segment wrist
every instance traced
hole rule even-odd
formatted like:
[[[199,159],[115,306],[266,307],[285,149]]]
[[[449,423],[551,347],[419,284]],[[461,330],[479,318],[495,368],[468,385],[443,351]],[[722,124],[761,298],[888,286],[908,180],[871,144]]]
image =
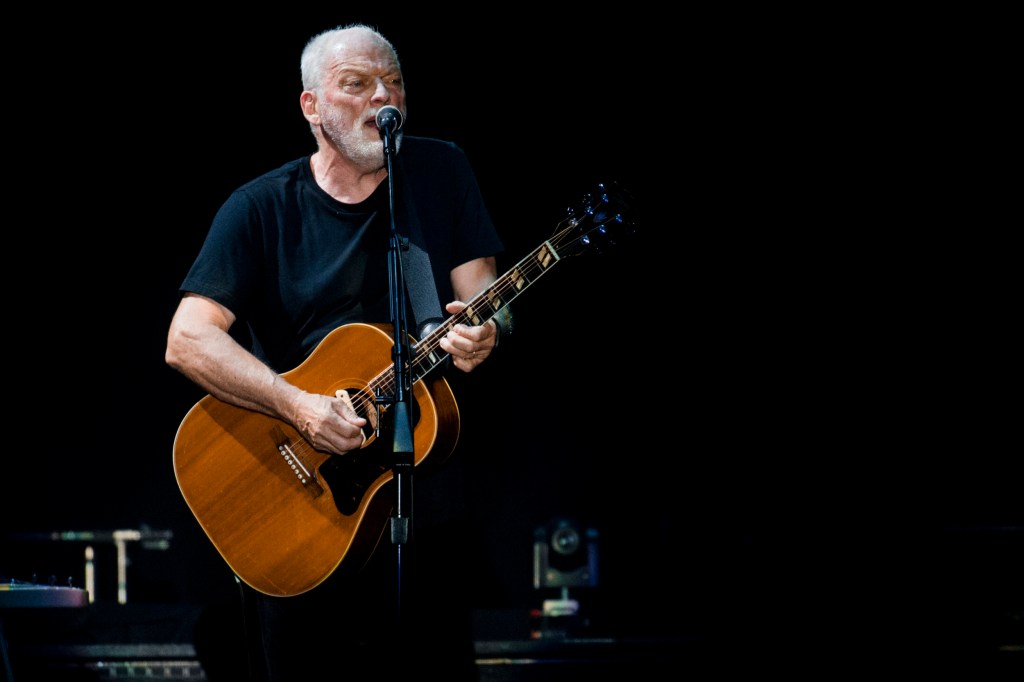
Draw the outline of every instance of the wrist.
[[[492,349],[497,349],[502,340],[512,334],[512,321],[511,314],[507,308],[503,308],[491,318],[495,326],[495,343]]]

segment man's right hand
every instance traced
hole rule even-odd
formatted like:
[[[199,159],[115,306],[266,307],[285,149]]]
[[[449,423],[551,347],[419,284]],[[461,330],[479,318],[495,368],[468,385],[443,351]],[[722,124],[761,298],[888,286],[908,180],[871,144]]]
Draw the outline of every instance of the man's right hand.
[[[361,448],[366,439],[364,427],[370,422],[357,414],[346,391],[340,389],[333,398],[326,395],[307,393],[295,425],[306,440],[318,450],[340,455]]]

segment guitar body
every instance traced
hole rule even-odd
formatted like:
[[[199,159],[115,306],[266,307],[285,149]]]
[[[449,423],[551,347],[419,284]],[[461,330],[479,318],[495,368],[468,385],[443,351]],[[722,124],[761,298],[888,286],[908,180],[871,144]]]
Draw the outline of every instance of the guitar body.
[[[263,594],[289,597],[312,589],[345,563],[346,569],[360,570],[380,543],[393,507],[392,486],[384,487],[393,478],[390,438],[370,438],[361,450],[340,457],[315,450],[288,423],[226,403],[208,394],[187,413],[176,434],[173,449],[174,472],[184,498],[214,546],[239,578]],[[370,381],[390,368],[393,343],[389,325],[351,324],[332,331],[300,366],[283,375],[293,384],[309,392],[333,395],[340,390],[365,393]],[[460,427],[458,408],[448,383],[441,377],[413,384],[414,463],[419,466],[431,451],[442,460],[454,450]]]

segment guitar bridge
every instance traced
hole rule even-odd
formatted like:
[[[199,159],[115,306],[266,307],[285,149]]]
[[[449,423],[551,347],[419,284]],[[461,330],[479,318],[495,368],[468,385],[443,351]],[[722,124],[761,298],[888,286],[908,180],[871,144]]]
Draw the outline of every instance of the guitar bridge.
[[[279,426],[275,426],[272,431],[276,446],[282,458],[283,463],[289,468],[296,478],[315,498],[320,496],[323,492],[323,488],[317,478],[315,472],[308,467],[293,447],[293,443]]]

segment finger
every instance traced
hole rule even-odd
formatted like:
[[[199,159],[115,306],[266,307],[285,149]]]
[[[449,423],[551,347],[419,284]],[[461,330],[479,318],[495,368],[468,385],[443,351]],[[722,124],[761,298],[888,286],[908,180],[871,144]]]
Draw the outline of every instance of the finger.
[[[347,390],[344,389],[336,391],[336,397],[341,399],[351,412],[351,415],[345,415],[350,421],[354,418],[355,420],[364,424],[366,423],[366,419],[360,416],[355,407]]]
[[[366,419],[358,415],[347,391],[343,389],[336,391],[336,397],[341,399],[348,407],[357,421],[362,422],[363,426],[367,423]],[[351,418],[345,415],[350,424],[354,426],[358,429],[358,436],[354,435],[350,437],[360,439],[360,447],[366,442],[367,438],[366,433],[360,424],[354,423]]]
[[[473,350],[474,345],[472,340],[450,331],[442,340],[442,348],[456,357],[467,357]]]

